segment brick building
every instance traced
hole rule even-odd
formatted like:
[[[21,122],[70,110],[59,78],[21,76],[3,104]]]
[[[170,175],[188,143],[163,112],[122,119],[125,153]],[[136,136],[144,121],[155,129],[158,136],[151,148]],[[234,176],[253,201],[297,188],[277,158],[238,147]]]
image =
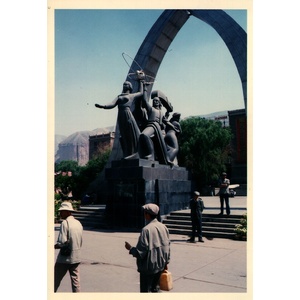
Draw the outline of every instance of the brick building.
[[[110,133],[106,133],[94,135],[89,136],[89,160],[93,159],[96,156],[102,152],[109,148],[111,149],[113,145],[115,136],[115,133],[113,132],[108,132]]]
[[[228,111],[229,119],[229,125],[231,129],[233,134],[233,138],[231,143],[232,147],[231,162],[230,161],[229,171],[231,178],[231,182],[235,182],[241,184],[247,184],[247,119],[245,109],[240,109],[238,110]]]

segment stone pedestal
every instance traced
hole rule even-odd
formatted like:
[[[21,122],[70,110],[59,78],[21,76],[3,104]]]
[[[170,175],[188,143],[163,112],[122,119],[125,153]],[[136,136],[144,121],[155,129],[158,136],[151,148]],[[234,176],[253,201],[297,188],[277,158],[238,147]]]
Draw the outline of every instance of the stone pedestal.
[[[108,185],[108,189],[106,211],[107,221],[109,225],[119,227],[140,229],[144,226],[144,217],[142,211],[141,206],[147,203],[156,203],[160,208],[160,217],[167,214],[172,211],[183,209],[188,205],[191,195],[191,183],[188,172],[185,168],[179,167],[172,167],[165,165],[161,165],[156,162],[139,159],[134,160],[126,160],[112,161],[111,167],[106,169],[105,176]]]

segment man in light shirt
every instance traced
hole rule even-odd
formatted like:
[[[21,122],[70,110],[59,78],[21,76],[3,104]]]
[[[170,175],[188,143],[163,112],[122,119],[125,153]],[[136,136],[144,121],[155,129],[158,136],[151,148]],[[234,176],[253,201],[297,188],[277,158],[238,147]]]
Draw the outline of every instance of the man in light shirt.
[[[230,215],[230,211],[229,196],[229,189],[230,181],[227,177],[227,173],[223,172],[220,179],[219,180],[219,185],[220,191],[219,189],[220,205],[220,210],[221,210],[219,215],[223,215],[224,206],[224,202],[225,200],[226,208],[226,214],[229,215]]]
[[[71,215],[74,210],[71,203],[66,201],[61,204],[59,210],[62,221],[58,237],[57,242],[54,247],[56,249],[61,249],[57,257],[54,270],[54,292],[56,292],[64,276],[69,272],[71,281],[72,292],[80,292],[80,286],[79,265],[81,261],[81,254],[82,240],[83,228],[80,222]],[[64,249],[67,245],[70,250],[64,254]]]
[[[129,250],[129,254],[133,255],[137,260],[137,267],[140,274],[140,293],[159,292],[159,281],[161,273],[166,269],[170,259],[170,247],[169,232],[166,226],[157,220],[157,216],[159,211],[159,207],[156,204],[150,203],[143,206],[144,215],[147,225],[142,230],[136,247],[132,247],[128,242],[125,242],[125,248]]]

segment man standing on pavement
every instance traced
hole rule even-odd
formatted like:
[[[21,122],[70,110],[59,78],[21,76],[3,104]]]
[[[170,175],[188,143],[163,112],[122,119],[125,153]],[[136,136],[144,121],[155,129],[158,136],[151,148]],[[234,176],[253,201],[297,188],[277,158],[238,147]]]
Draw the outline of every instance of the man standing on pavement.
[[[55,265],[54,272],[54,292],[56,292],[63,278],[67,272],[69,272],[71,281],[72,292],[80,292],[80,284],[79,269],[79,265],[81,261],[81,254],[82,240],[83,228],[80,222],[71,215],[74,210],[70,202],[64,201],[59,209],[60,215],[63,220],[60,227],[60,231],[58,236],[57,243],[54,247],[56,249],[60,249]],[[68,246],[70,252],[64,250]]]
[[[229,196],[229,189],[230,181],[227,177],[227,173],[223,172],[220,179],[219,180],[219,185],[220,191],[219,189],[220,205],[220,210],[221,210],[219,215],[223,215],[224,206],[224,202],[225,200],[226,208],[226,214],[229,215],[230,215]]]
[[[202,237],[202,212],[204,208],[204,204],[202,199],[198,196],[200,196],[200,193],[198,191],[194,191],[193,196],[193,197],[190,201],[191,216],[192,226],[192,235],[190,239],[188,239],[188,242],[195,242],[196,232],[197,230],[198,240],[200,242],[204,242],[203,238]]]
[[[142,230],[136,247],[132,247],[128,242],[125,242],[125,248],[129,250],[129,254],[133,255],[137,260],[137,267],[140,274],[140,293],[159,292],[159,281],[161,273],[166,269],[170,259],[170,245],[169,232],[166,226],[157,220],[157,216],[160,208],[155,204],[150,203],[143,206],[144,216],[146,221],[146,225]]]

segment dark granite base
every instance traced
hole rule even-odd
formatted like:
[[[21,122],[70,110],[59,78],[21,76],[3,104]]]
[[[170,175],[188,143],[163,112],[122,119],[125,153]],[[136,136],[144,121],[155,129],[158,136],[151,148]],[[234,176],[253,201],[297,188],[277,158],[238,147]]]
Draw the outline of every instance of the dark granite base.
[[[139,159],[135,160],[127,160],[113,161],[111,168],[106,169],[105,177],[108,183],[108,190],[106,210],[107,221],[109,225],[113,226],[131,228],[142,228],[144,225],[144,218],[141,207],[146,203],[156,203],[160,208],[160,216],[165,215],[174,210],[184,209],[188,204],[191,194],[191,183],[188,171],[184,168],[161,165],[156,162]]]

